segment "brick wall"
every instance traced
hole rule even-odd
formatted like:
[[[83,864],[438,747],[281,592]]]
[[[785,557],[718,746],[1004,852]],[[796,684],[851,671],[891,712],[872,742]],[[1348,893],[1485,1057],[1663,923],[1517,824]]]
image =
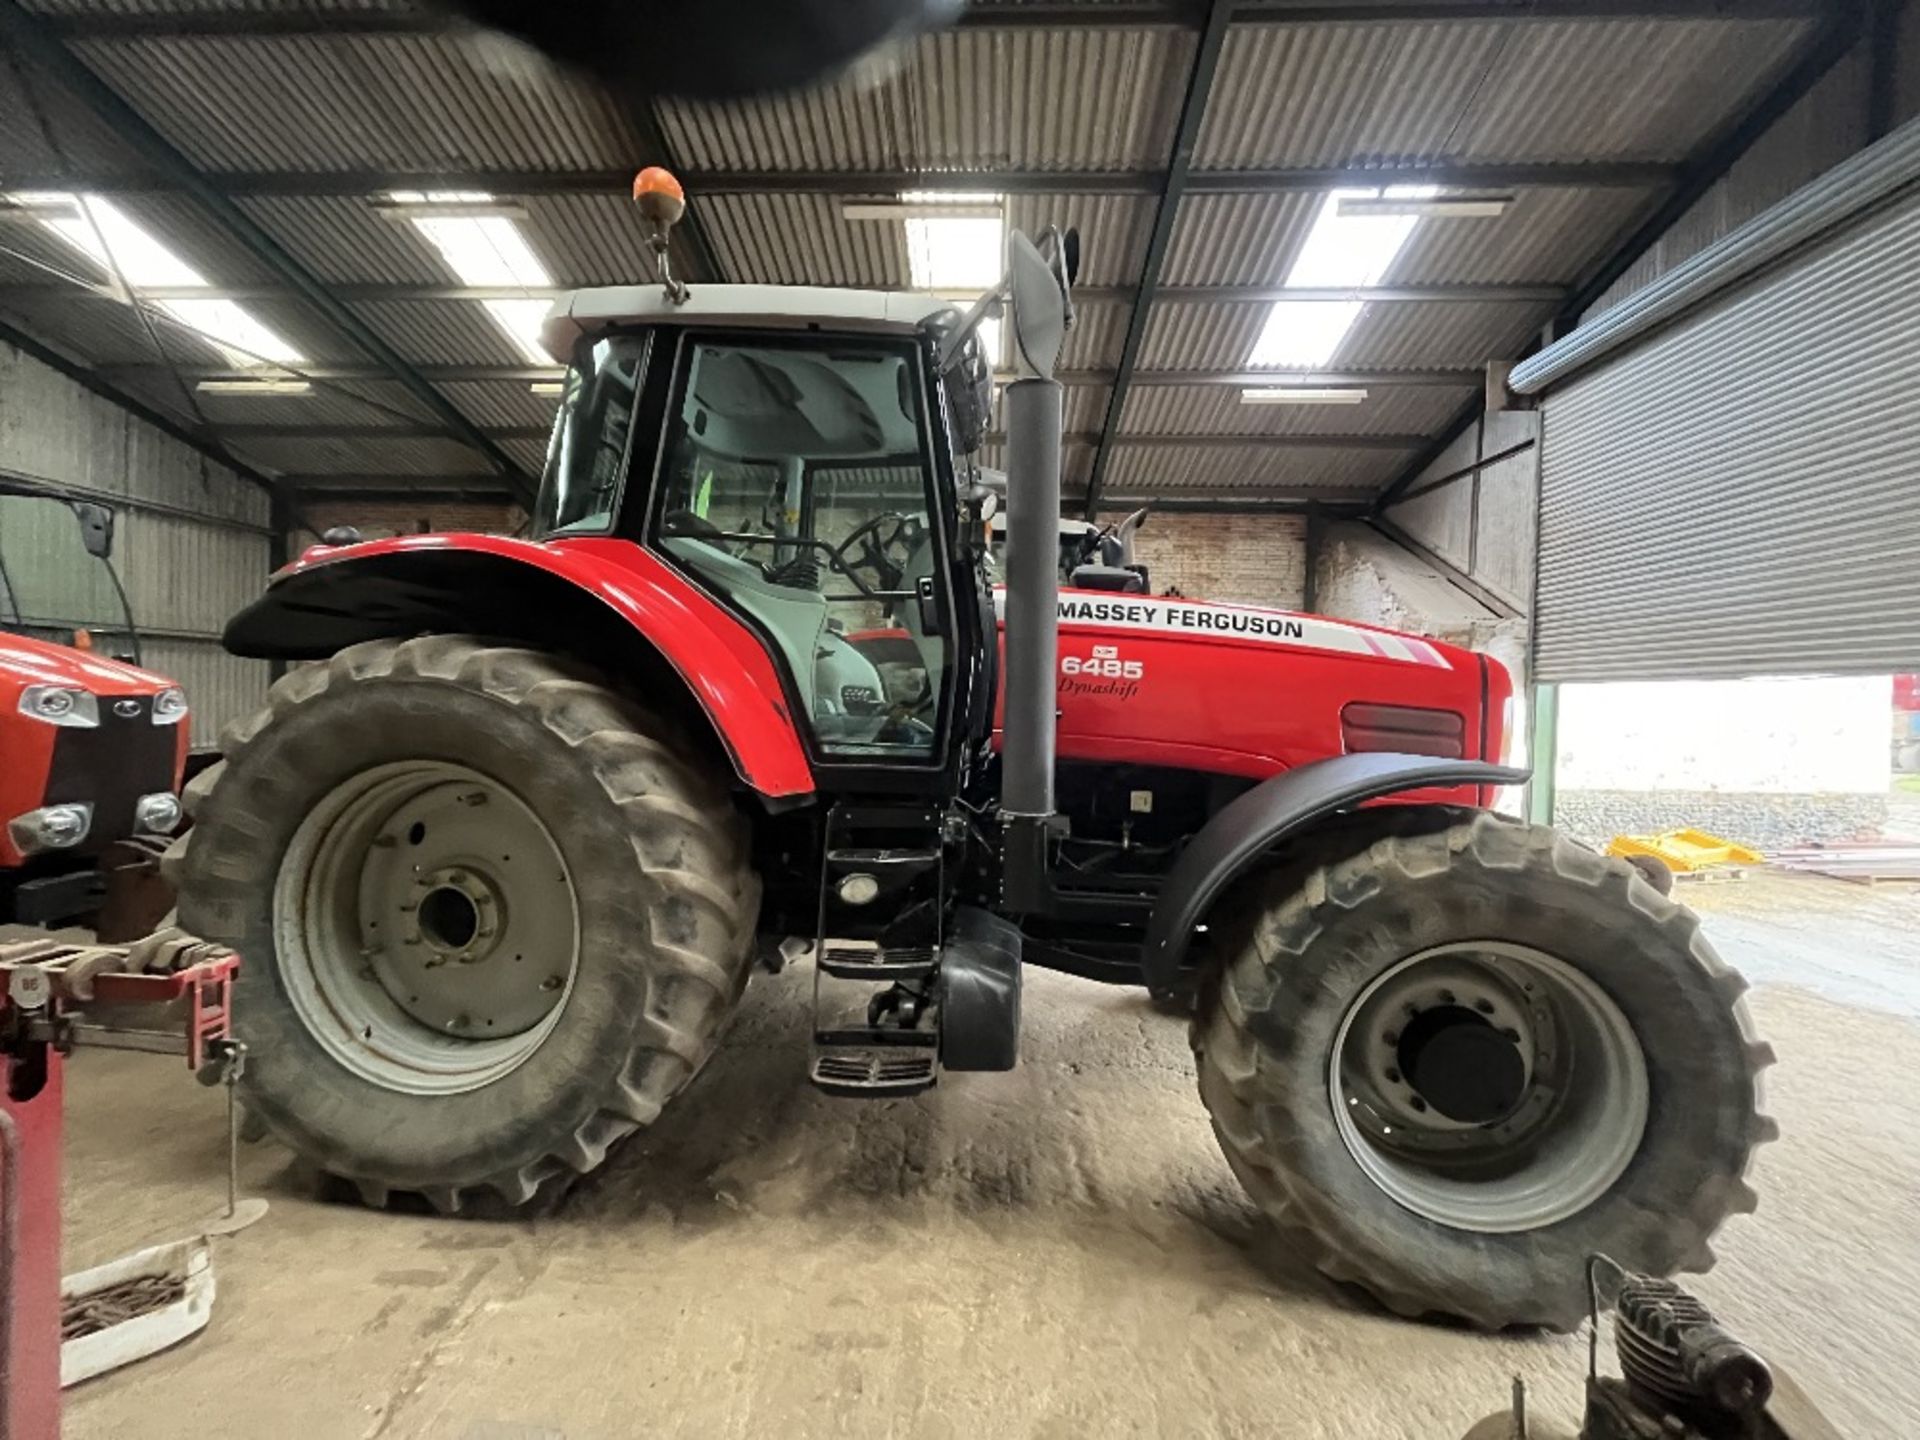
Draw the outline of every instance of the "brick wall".
[[[300,503],[299,512],[302,522],[290,535],[289,548],[296,555],[307,546],[318,542],[319,533],[335,525],[352,525],[360,530],[364,538],[371,539],[422,532],[459,530],[510,533],[524,523],[524,514],[510,502],[452,501],[441,499],[414,501],[352,501],[313,499]]]
[[[1135,537],[1135,560],[1148,565],[1152,592],[1163,595],[1171,586],[1189,598],[1262,604],[1298,610],[1303,604],[1306,555],[1304,518],[1299,516],[1187,514],[1153,514]]]

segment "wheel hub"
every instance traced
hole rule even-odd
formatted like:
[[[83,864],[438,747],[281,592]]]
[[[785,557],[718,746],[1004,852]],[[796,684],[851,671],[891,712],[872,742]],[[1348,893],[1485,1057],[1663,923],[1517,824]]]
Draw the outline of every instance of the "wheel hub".
[[[1350,1153],[1375,1183],[1408,1209],[1459,1228],[1495,1233],[1533,1227],[1576,1212],[1608,1187],[1630,1161],[1644,1130],[1648,1101],[1644,1061],[1630,1026],[1606,994],[1567,963],[1528,947],[1486,942],[1443,946],[1406,959],[1376,978],[1351,1006],[1336,1036],[1329,1074],[1336,1123]]]
[[[1398,1067],[1410,1087],[1412,1101],[1423,1101],[1445,1119],[1468,1125],[1493,1124],[1510,1115],[1525,1093],[1529,1067],[1516,1046],[1476,1011],[1455,1005],[1423,1010],[1405,1025],[1396,1052]]]
[[[412,761],[365,773],[342,784],[304,822],[287,854],[275,892],[277,945],[291,995],[313,1033],[349,1067],[397,1089],[443,1094],[485,1083],[528,1056],[557,1016],[576,962],[577,926],[570,876],[557,844],[533,812],[501,784],[458,766]]]

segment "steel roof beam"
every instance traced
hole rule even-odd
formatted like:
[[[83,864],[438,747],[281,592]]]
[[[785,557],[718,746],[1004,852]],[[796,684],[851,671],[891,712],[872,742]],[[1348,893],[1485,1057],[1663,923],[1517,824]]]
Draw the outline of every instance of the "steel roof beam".
[[[1401,451],[1425,445],[1427,436],[1410,434],[1324,434],[1230,435],[1214,434],[1150,434],[1116,436],[1115,446],[1156,450],[1199,449],[1277,449],[1357,451]],[[427,423],[374,426],[345,423],[297,424],[215,424],[213,429],[220,436],[239,442],[342,440],[364,442],[442,438],[444,429]],[[546,440],[550,426],[487,426],[484,433],[497,440]],[[1061,443],[1088,447],[1100,443],[1102,431],[1064,432]],[[987,443],[1002,443],[1004,436],[994,432],[985,436]]]
[[[52,36],[42,23],[13,0],[0,0],[0,36],[33,71],[51,77],[104,123],[149,166],[194,200],[258,261],[281,276],[333,329],[374,362],[505,477],[510,486],[532,498],[532,482],[517,465],[328,289],[325,285],[218,189],[110,87]]]
[[[1481,369],[1474,367],[1396,370],[1282,371],[1218,371],[1179,369],[1137,371],[1132,382],[1136,388],[1176,386],[1264,387],[1275,386],[1478,389],[1483,383]],[[559,366],[452,364],[416,366],[416,370],[429,382],[526,383],[557,381],[564,374]],[[392,377],[376,366],[316,362],[299,368],[299,376],[321,383],[380,382]],[[172,367],[149,361],[99,363],[93,368],[102,375],[130,378],[174,373]],[[190,380],[227,380],[257,378],[257,370],[187,365],[178,366],[180,375]],[[1104,386],[1113,383],[1114,371],[1082,369],[1057,372],[1055,377],[1067,386]],[[298,404],[297,396],[286,403]]]
[[[1159,289],[1158,299],[1167,303],[1225,304],[1264,303],[1285,300],[1385,303],[1538,303],[1562,301],[1570,294],[1567,286],[1532,284],[1429,284],[1336,288],[1261,286],[1170,286]],[[550,299],[580,287],[474,287],[440,284],[343,283],[329,286],[338,298],[353,303],[424,302],[476,302],[533,298]],[[151,301],[186,299],[274,300],[297,296],[287,285],[242,285],[201,287],[167,286],[140,287],[138,296]],[[88,289],[60,282],[0,285],[0,305],[53,299],[127,302],[107,287]],[[1132,302],[1138,291],[1132,286],[1088,286],[1075,288],[1077,301],[1103,303]]]
[[[1531,163],[1463,163],[1380,166],[1321,166],[1189,171],[1184,188],[1191,194],[1255,194],[1304,192],[1395,184],[1420,184],[1472,190],[1502,190],[1549,187],[1650,189],[1672,184],[1681,176],[1680,166],[1648,161],[1568,161]],[[1013,194],[1161,194],[1167,177],[1158,170],[1088,171],[987,170],[923,172],[904,170],[838,172],[719,170],[678,172],[691,201],[690,216],[703,196],[773,193],[882,198],[908,190]],[[203,174],[203,183],[230,198],[282,197],[371,198],[393,191],[460,189],[483,191],[502,199],[582,194],[624,198],[633,182],[631,171],[448,170],[433,171],[233,172]],[[165,193],[182,187],[163,174],[97,173],[77,175],[24,174],[7,176],[6,189],[72,191],[109,195]]]
[[[1090,518],[1097,510],[1133,374],[1136,369],[1166,254],[1169,249],[1181,200],[1185,192],[1209,92],[1220,62],[1233,12],[1231,0],[1210,0],[1204,25],[1188,77],[1168,167],[1159,198],[1107,408],[1106,416],[1092,465],[1085,501],[1085,512]]]
[[[1324,0],[1238,0],[1235,22],[1250,25],[1479,20],[1558,21],[1582,19],[1758,19],[1811,17],[1823,11],[1822,0],[1348,0],[1344,3],[1328,3]]]
[[[298,475],[286,477],[290,484],[288,493],[305,503],[405,503],[435,501],[478,502],[508,502],[511,498],[494,476],[458,476]],[[1284,516],[1318,511],[1336,519],[1364,514],[1367,496],[1347,487],[1285,487],[1283,496],[1215,494],[1108,497],[1101,502],[1101,511],[1122,513],[1148,504],[1158,513],[1215,513]]]
[[[1737,10],[1724,0],[1345,0],[1345,4],[1306,0],[1236,0],[1232,19],[1244,25],[1269,25],[1507,19],[1514,20],[1760,18],[1806,16],[1819,9],[1819,0],[1740,0]],[[345,12],[293,8],[253,11],[208,9],[143,13],[100,12],[59,16],[51,25],[60,36],[78,40],[157,38],[284,38],[458,34],[472,29],[452,14],[430,10]],[[1172,0],[1121,0],[1099,5],[1052,3],[1001,4],[974,2],[957,19],[958,28],[1137,29],[1196,28],[1194,7]]]

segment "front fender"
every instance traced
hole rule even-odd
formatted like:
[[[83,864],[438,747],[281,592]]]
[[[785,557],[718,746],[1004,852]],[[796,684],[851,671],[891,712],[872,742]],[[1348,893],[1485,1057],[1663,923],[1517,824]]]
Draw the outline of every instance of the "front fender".
[[[1274,776],[1237,797],[1214,815],[1186,846],[1159,892],[1143,945],[1142,966],[1148,986],[1157,990],[1172,987],[1195,928],[1216,898],[1272,846],[1336,812],[1368,800],[1428,787],[1487,786],[1525,782],[1530,771],[1477,762],[1388,753],[1356,753],[1310,762]]]
[[[266,659],[320,659],[359,641],[444,630],[496,637],[573,655],[625,680],[650,704],[666,699],[649,688],[678,680],[708,721],[744,784],[768,798],[800,796],[815,790],[811,767],[777,670],[759,640],[704,593],[641,547],[621,540],[583,540],[546,544],[490,535],[448,533],[407,536],[315,552],[275,578],[265,593],[228,622],[223,642],[233,654]]]

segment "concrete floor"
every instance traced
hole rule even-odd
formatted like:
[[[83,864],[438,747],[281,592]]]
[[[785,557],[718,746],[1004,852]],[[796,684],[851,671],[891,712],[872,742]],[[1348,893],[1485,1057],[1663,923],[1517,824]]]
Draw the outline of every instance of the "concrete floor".
[[[1575,1337],[1490,1337],[1390,1320],[1272,1249],[1216,1148],[1194,1090],[1183,1026],[1130,995],[1043,973],[1031,976],[1023,1069],[1007,1077],[958,1077],[916,1101],[863,1105],[826,1099],[804,1085],[805,975],[757,979],[727,1049],[659,1128],[628,1146],[552,1219],[505,1225],[379,1214],[308,1199],[271,1143],[243,1149],[244,1184],[274,1206],[260,1226],[218,1245],[219,1298],[209,1331],[178,1349],[68,1393],[69,1437],[523,1440],[647,1435],[1237,1435],[1449,1440],[1503,1401],[1512,1372],[1527,1376],[1540,1414],[1571,1415],[1585,1352]],[[1781,1053],[1768,1096],[1786,1134],[1757,1164],[1762,1210],[1721,1237],[1722,1262],[1698,1287],[1729,1323],[1794,1373],[1850,1437],[1920,1434],[1913,1356],[1920,1351],[1920,1083],[1920,893],[1782,875],[1695,890],[1713,937],[1756,982],[1755,1011]],[[176,1061],[93,1053],[71,1066],[66,1221],[69,1270],[184,1231],[220,1201],[223,1141],[219,1095],[194,1086]]]

